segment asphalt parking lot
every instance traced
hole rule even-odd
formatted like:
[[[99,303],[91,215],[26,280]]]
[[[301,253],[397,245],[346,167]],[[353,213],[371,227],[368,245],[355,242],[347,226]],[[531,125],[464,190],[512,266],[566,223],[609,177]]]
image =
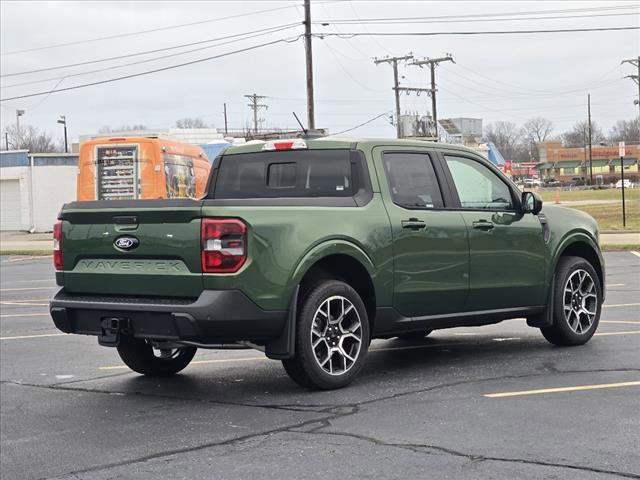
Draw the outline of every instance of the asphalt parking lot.
[[[537,330],[527,327],[521,319],[485,327],[439,330],[420,342],[374,340],[367,363],[354,385],[335,392],[308,392],[290,381],[279,362],[268,360],[258,351],[199,351],[193,363],[180,375],[167,379],[148,379],[126,370],[114,349],[99,347],[95,338],[65,335],[55,330],[47,312],[47,301],[55,290],[51,258],[1,257],[0,379],[1,383],[0,450],[2,479],[213,478],[221,479],[343,478],[559,479],[640,478],[640,255],[630,252],[606,253],[608,293],[597,334],[585,347],[559,348],[549,345]]]

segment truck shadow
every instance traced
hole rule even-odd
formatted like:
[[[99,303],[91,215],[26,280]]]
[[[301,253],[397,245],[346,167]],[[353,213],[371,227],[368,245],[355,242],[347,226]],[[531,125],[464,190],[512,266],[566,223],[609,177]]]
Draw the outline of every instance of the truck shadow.
[[[400,391],[470,379],[493,378],[500,375],[517,375],[558,371],[548,367],[556,362],[576,366],[583,365],[591,349],[589,344],[579,348],[563,349],[552,347],[542,337],[530,336],[520,338],[495,340],[492,336],[426,338],[418,343],[399,340],[377,341],[373,343],[365,365],[356,380],[349,387],[332,391],[311,391],[298,386],[286,374],[280,362],[259,359],[254,362],[244,361],[236,363],[193,365],[174,377],[166,378],[148,378],[136,375],[121,376],[109,382],[109,387],[125,393],[134,393],[217,403],[229,403],[245,405],[311,405],[318,406],[351,403],[386,394],[391,389]]]

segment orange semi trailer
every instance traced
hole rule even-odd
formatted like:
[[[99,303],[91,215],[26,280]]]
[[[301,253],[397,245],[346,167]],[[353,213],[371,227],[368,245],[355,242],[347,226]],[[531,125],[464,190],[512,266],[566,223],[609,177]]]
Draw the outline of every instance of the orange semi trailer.
[[[204,151],[198,146],[156,136],[142,137],[94,138],[81,144],[79,158],[79,172],[77,184],[77,197],[78,201],[93,200],[190,198],[198,198],[203,196],[210,169],[210,163]]]

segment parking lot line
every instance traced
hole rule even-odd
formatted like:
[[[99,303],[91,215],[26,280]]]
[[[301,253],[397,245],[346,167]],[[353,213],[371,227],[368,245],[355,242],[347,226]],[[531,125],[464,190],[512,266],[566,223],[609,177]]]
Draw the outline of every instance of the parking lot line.
[[[640,334],[640,330],[636,331],[629,331],[611,332],[607,332],[595,333],[594,336],[606,336],[625,335]]]
[[[640,324],[640,321],[636,320],[601,320],[600,323],[613,324]]]
[[[30,302],[12,301],[0,301],[0,305],[5,305],[26,306],[47,306],[50,304],[46,303],[34,303]],[[40,299],[36,300],[33,301],[36,301],[49,300],[47,299]]]
[[[500,398],[531,395],[579,391],[602,389],[627,387],[632,386],[640,386],[640,381],[632,381],[628,382],[622,382],[606,384],[601,384],[587,385],[563,387],[552,388],[533,390],[508,392],[484,394],[485,397],[490,398]]]
[[[190,365],[200,365],[222,363],[242,362],[249,361],[257,361],[270,360],[266,357],[257,357],[244,357],[221,359],[202,360],[194,361],[190,362]],[[127,365],[114,365],[112,366],[108,366],[98,367],[98,370],[113,370],[128,369]]]
[[[0,318],[4,318],[23,317],[31,317],[44,316],[48,316],[50,315],[49,311],[44,313],[36,313],[16,314],[4,314],[0,315]]]
[[[605,305],[604,304],[602,308],[610,308],[623,307],[636,306],[640,306],[640,303],[630,303],[626,304],[619,304]]]
[[[18,288],[0,289],[0,293],[2,292],[23,291],[44,290],[52,290],[58,288],[57,286],[48,286],[46,287],[28,287]]]
[[[51,334],[44,334],[28,335],[12,336],[0,337],[0,340],[9,340],[28,339],[32,338],[53,337],[66,335],[68,334],[62,333],[53,333]]]
[[[632,254],[636,256],[640,257],[640,252],[635,251],[631,251]]]

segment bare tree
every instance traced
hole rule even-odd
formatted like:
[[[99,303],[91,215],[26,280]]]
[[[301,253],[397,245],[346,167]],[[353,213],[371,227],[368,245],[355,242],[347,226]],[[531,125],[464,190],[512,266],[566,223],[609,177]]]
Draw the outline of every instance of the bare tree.
[[[527,152],[532,160],[539,161],[539,155],[537,146],[548,139],[553,130],[553,123],[551,120],[541,117],[535,117],[526,121],[522,128],[522,135],[526,143],[525,148],[529,151]]]
[[[146,130],[147,126],[143,124],[135,124],[131,125],[122,125],[117,128],[112,128],[106,125],[98,129],[98,133],[126,132],[131,131]]]
[[[50,153],[64,150],[60,146],[56,144],[51,136],[45,131],[39,131],[36,127],[29,125],[21,125],[18,136],[16,125],[8,125],[7,130],[10,149],[26,149],[33,153]]]
[[[623,120],[617,121],[615,125],[610,130],[609,137],[609,141],[613,143],[624,141],[630,143],[636,143],[640,141],[640,116],[634,120]]]
[[[201,118],[197,117],[186,117],[176,121],[176,128],[207,128],[208,126],[205,121]]]
[[[514,122],[499,121],[487,124],[484,130],[484,139],[488,142],[492,142],[506,159],[513,160],[522,160],[524,151],[522,131]]]
[[[588,121],[584,120],[585,121],[580,121],[575,124],[570,131],[561,134],[561,139],[564,147],[583,147],[588,144]],[[597,144],[606,140],[605,136],[601,128],[596,124],[598,123],[591,121],[592,145]]]

